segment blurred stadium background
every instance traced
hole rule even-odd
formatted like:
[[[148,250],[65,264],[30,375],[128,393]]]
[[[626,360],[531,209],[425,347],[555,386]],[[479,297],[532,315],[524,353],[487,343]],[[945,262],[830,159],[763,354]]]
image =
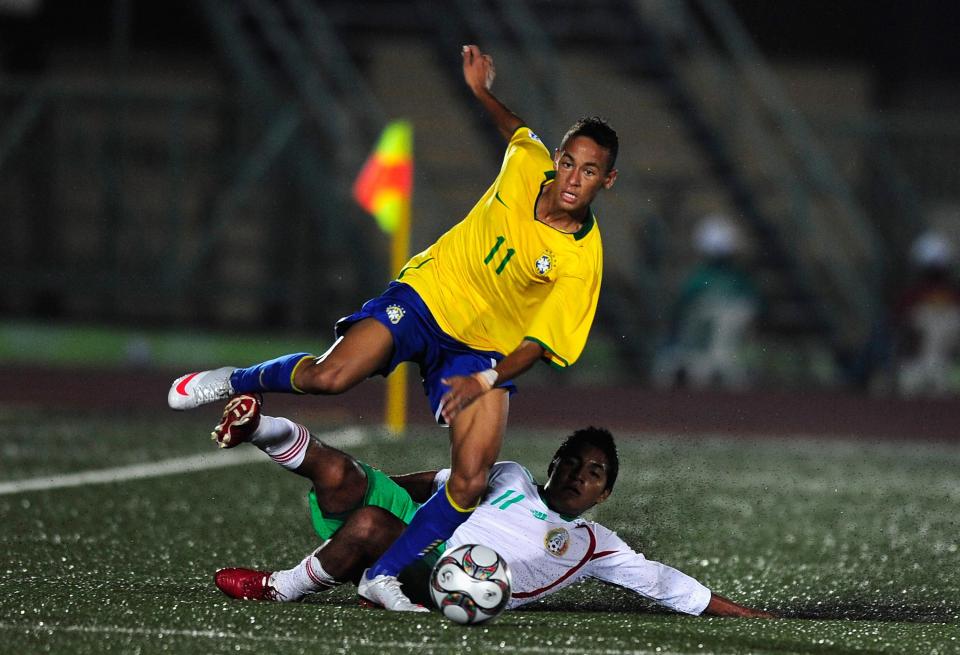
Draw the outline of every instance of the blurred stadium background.
[[[676,289],[696,258],[689,234],[707,213],[725,213],[741,223],[765,305],[750,349],[757,387],[786,390],[887,388],[888,351],[876,336],[906,278],[909,243],[929,226],[960,237],[960,82],[951,40],[958,12],[951,2],[919,3],[606,0],[453,1],[449,2],[263,0],[175,2],[7,0],[0,2],[0,214],[3,218],[0,358],[17,364],[83,362],[176,368],[220,361],[198,340],[212,331],[222,341],[304,341],[315,350],[325,345],[332,322],[378,291],[390,276],[387,240],[349,197],[350,185],[388,118],[403,117],[414,122],[416,168],[412,247],[417,251],[463,215],[493,177],[501,152],[501,143],[460,82],[458,46],[473,41],[492,51],[499,63],[498,93],[552,145],[579,114],[608,116],[623,140],[618,188],[600,201],[599,212],[607,255],[600,312],[584,362],[559,378],[540,370],[548,385],[647,384],[658,347],[664,342]]]
[[[0,0],[0,525],[0,652],[152,652],[214,652],[258,650],[365,652],[815,652],[954,653],[958,579],[957,398],[897,398],[893,381],[892,308],[911,278],[910,244],[931,228],[960,244],[960,67],[955,46],[960,8],[951,1],[579,0],[142,0]],[[776,609],[793,619],[762,626],[650,614],[640,602],[585,588],[466,637],[432,617],[426,628],[393,616],[376,621],[353,606],[350,590],[298,608],[225,602],[210,584],[210,571],[225,564],[268,566],[300,557],[314,542],[303,519],[300,481],[252,463],[200,473],[178,468],[141,481],[128,468],[162,468],[173,456],[216,466],[223,456],[202,439],[218,408],[178,415],[163,402],[172,376],[201,366],[251,363],[285,352],[325,349],[337,319],[380,290],[391,276],[388,239],[350,197],[351,185],[388,119],[408,118],[416,131],[412,248],[421,249],[465,213],[495,175],[503,145],[461,83],[459,45],[478,42],[498,60],[497,93],[551,145],[581,113],[606,115],[621,135],[620,180],[597,207],[606,253],[601,307],[583,359],[566,373],[540,366],[523,378],[503,456],[544,463],[558,434],[585,423],[608,424],[620,437],[626,475],[599,517],[655,558],[674,564],[745,603]],[[750,270],[765,302],[743,352],[754,375],[744,391],[657,388],[653,369],[669,333],[677,290],[700,257],[690,236],[704,215],[731,216],[744,233]],[[336,399],[270,398],[270,413],[290,415],[327,435],[361,433],[360,457],[402,469],[442,465],[446,456],[418,393],[411,394],[409,441],[381,438],[383,384],[374,381]],[[113,483],[87,483],[99,468],[122,473]],[[553,642],[558,623],[581,636]],[[956,362],[946,371],[960,390]]]

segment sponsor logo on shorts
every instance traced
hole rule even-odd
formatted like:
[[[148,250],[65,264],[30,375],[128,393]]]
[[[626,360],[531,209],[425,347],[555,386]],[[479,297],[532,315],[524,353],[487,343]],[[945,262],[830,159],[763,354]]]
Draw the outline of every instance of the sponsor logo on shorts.
[[[550,554],[557,557],[562,557],[566,552],[569,546],[570,537],[568,532],[565,528],[559,527],[547,531],[544,541],[545,547]]]
[[[405,314],[405,310],[398,305],[394,305],[387,306],[386,310],[386,314],[391,323],[395,325],[403,318]]]
[[[553,253],[549,251],[545,251],[535,262],[535,267],[538,274],[545,277],[553,268]]]

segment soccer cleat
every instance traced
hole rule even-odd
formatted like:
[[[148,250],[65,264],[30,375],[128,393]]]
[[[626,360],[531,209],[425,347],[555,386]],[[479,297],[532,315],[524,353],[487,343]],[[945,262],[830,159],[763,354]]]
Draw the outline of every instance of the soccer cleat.
[[[289,600],[278,592],[270,583],[272,573],[268,572],[241,568],[225,568],[217,571],[214,580],[217,587],[228,596],[235,599],[285,602]]]
[[[220,421],[215,427],[211,434],[211,439],[217,442],[220,448],[230,448],[249,440],[260,424],[260,418],[261,400],[256,396],[249,394],[243,394],[234,397],[227,403]]]
[[[364,600],[371,605],[393,611],[420,612],[430,612],[427,608],[422,605],[411,602],[402,591],[400,583],[396,577],[385,575],[377,576],[371,580],[367,578],[370,569],[366,569],[357,586],[362,605]]]
[[[179,410],[193,409],[199,406],[228,398],[234,394],[230,379],[235,367],[223,367],[216,369],[191,373],[177,378],[172,384],[168,393],[168,404],[172,409]]]

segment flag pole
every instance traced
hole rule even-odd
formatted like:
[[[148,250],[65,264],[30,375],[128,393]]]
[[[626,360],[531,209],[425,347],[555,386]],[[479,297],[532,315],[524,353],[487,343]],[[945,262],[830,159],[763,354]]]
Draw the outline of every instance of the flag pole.
[[[392,436],[401,437],[405,433],[406,425],[408,363],[402,363],[387,377],[387,385],[385,415],[385,423],[388,431]],[[392,236],[391,243],[391,267],[394,274],[398,273],[409,258],[410,233],[411,229],[410,212],[412,202],[404,202],[402,206],[397,226]]]

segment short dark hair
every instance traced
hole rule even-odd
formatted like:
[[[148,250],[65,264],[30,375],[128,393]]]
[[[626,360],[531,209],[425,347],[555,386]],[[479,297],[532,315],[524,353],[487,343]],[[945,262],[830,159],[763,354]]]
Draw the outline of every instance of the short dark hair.
[[[597,116],[581,117],[576,123],[572,125],[563,137],[560,144],[561,150],[569,140],[577,136],[585,136],[593,140],[600,146],[608,151],[607,172],[613,170],[617,159],[619,143],[618,135],[604,118]]]
[[[547,474],[549,478],[558,463],[562,458],[578,451],[583,445],[590,445],[602,451],[606,457],[608,465],[606,471],[607,477],[605,489],[612,490],[618,475],[619,465],[618,451],[612,434],[607,429],[590,426],[576,431],[565,439],[556,452],[548,467]]]

